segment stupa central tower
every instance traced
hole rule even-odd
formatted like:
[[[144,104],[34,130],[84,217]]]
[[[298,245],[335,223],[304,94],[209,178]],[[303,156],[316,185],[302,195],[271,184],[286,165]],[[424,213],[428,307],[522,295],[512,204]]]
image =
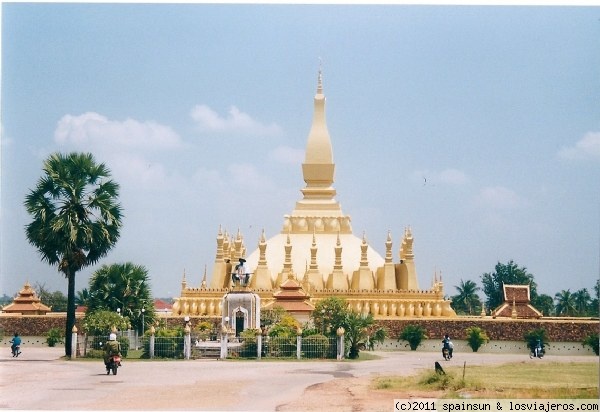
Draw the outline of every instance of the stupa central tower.
[[[282,233],[295,233],[318,232],[347,234],[352,233],[349,217],[343,214],[340,205],[335,199],[336,191],[333,187],[335,166],[333,159],[333,151],[331,141],[326,123],[325,106],[325,96],[323,92],[322,72],[319,71],[317,90],[314,100],[314,111],[312,125],[310,130],[306,147],[305,160],[302,166],[303,177],[306,185],[302,191],[303,199],[297,202],[296,206],[291,215],[285,217]]]

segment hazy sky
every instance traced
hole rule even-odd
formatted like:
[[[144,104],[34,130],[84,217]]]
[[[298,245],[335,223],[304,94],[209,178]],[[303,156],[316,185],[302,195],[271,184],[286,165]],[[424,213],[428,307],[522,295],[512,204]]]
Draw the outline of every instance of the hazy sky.
[[[442,272],[447,295],[453,295],[461,279],[479,282],[482,274],[511,259],[534,275],[542,294],[593,287],[600,269],[600,7],[541,7],[301,5],[37,4],[3,3],[2,8],[2,92],[1,293],[15,294],[27,280],[66,293],[67,283],[57,269],[44,263],[25,237],[24,226],[30,221],[22,201],[41,175],[42,161],[52,152],[88,151],[109,167],[120,186],[125,225],[117,245],[101,263],[78,274],[76,290],[87,287],[90,274],[101,265],[128,261],[148,267],[155,296],[179,296],[184,269],[190,286],[199,286],[206,266],[211,274],[219,225],[233,233],[241,229],[249,253],[255,249],[262,228],[269,238],[281,230],[284,214],[291,213],[303,187],[301,165],[311,121],[320,57],[327,103],[327,121],[334,151],[337,197],[344,212],[352,216],[353,229],[384,256],[388,229],[393,236],[395,261],[405,226],[411,226],[420,288],[429,288],[435,269]]]

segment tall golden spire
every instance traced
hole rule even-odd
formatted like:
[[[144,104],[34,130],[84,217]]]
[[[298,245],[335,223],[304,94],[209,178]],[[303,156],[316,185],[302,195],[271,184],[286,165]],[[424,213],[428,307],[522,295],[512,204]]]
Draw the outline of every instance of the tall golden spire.
[[[309,133],[306,147],[305,160],[302,166],[303,179],[307,185],[301,190],[303,194],[303,199],[297,202],[294,210],[291,215],[287,216],[282,233],[309,233],[313,231],[335,234],[339,232],[343,234],[352,234],[350,218],[344,215],[339,204],[335,199],[336,191],[333,187],[335,165],[333,161],[333,151],[330,136],[327,128],[325,112],[325,96],[323,92],[323,77],[321,68],[319,68],[317,90],[314,99],[314,109],[312,125]]]

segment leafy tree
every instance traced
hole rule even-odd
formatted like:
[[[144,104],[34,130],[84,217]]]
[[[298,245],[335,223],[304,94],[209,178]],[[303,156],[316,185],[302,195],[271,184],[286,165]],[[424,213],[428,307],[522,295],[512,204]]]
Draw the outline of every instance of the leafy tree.
[[[371,335],[370,330],[374,323],[374,319],[372,314],[365,315],[354,312],[349,312],[347,316],[344,328],[345,330],[345,339],[349,345],[349,359],[358,359],[360,350],[368,345],[371,340],[378,341],[384,341],[386,333],[384,329],[380,328]]]
[[[29,242],[38,249],[42,260],[51,265],[57,265],[58,270],[65,276],[68,282],[67,307],[67,316],[65,328],[65,336],[69,336],[75,323],[75,275],[83,268],[96,263],[110,251],[119,238],[121,225],[121,207],[118,201],[119,185],[110,178],[110,171],[103,163],[97,164],[92,154],[72,153],[67,155],[56,153],[49,156],[43,166],[44,175],[40,178],[35,188],[29,192],[24,203],[27,211],[33,219],[26,227],[26,235]],[[65,352],[68,357],[71,353],[71,339],[65,341]]]
[[[465,281],[461,280],[459,286],[455,286],[459,294],[451,297],[453,308],[459,313],[471,315],[481,313],[481,301],[476,291],[482,290],[476,285],[476,283],[470,280]]]
[[[126,316],[130,319],[132,327],[137,330],[142,330],[142,318],[146,325],[152,324],[155,317],[154,305],[149,283],[148,273],[145,267],[128,263],[121,264],[102,265],[102,267],[92,274],[89,284],[89,301],[88,311],[95,311],[101,309],[116,312],[119,308],[122,316]],[[144,314],[142,317],[142,309],[144,309]]]
[[[42,303],[50,307],[52,312],[66,312],[67,308],[67,298],[62,292],[58,291],[50,292],[50,290],[46,287],[45,283],[41,285],[38,281],[34,286],[36,294]]]
[[[113,329],[122,330],[126,330],[130,320],[126,317],[120,316],[117,312],[106,310],[97,310],[95,311],[88,311],[84,317],[82,324],[84,331],[91,336],[108,336]]]
[[[554,313],[554,301],[552,297],[546,294],[541,294],[531,301],[532,305],[546,316],[552,316]]]
[[[270,309],[261,310],[261,320],[262,326],[268,329],[273,325],[279,323],[283,316],[287,314],[287,311],[281,306],[275,306]]]
[[[316,303],[315,308],[311,314],[311,319],[316,329],[322,334],[326,336],[336,336],[336,332],[339,327],[345,327],[346,320],[349,310],[346,302],[344,299],[336,297],[331,297],[321,300]]]
[[[530,285],[530,295],[532,302],[537,296],[537,285],[532,274],[528,273],[525,267],[520,268],[511,259],[506,265],[499,262],[496,264],[494,273],[485,273],[481,276],[484,292],[487,297],[487,306],[491,309],[497,308],[503,301],[503,284],[526,285]]]
[[[422,326],[409,324],[402,330],[400,336],[399,334],[398,340],[403,340],[408,341],[411,350],[415,351],[424,339],[428,339],[427,338],[426,330]]]
[[[573,316],[576,310],[575,303],[574,295],[570,291],[570,289],[559,291],[555,296],[556,304],[556,314],[559,316]]]

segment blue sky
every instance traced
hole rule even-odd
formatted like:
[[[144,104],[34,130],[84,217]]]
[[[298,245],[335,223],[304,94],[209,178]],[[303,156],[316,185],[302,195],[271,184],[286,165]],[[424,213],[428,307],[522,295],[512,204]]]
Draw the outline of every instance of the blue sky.
[[[55,268],[42,263],[35,249],[27,243],[23,228],[30,220],[21,204],[41,174],[42,161],[52,152],[88,151],[111,169],[120,186],[125,218],[121,239],[101,264],[130,261],[148,267],[155,296],[178,296],[184,269],[192,287],[200,284],[205,266],[211,271],[219,225],[233,233],[240,229],[250,253],[263,229],[269,238],[281,230],[284,214],[291,213],[303,187],[301,164],[310,125],[320,57],[327,100],[327,121],[334,151],[337,197],[360,237],[364,231],[371,245],[384,255],[386,234],[391,230],[396,257],[404,227],[412,227],[419,285],[428,289],[435,270],[442,272],[446,293],[452,295],[461,279],[479,282],[482,274],[511,259],[534,275],[542,294],[587,288],[591,291],[600,269],[600,7],[523,7],[364,5],[51,4],[3,3],[2,8],[1,293],[15,294],[26,280],[66,293],[66,281]],[[76,290],[83,289],[96,266],[78,274]]]

